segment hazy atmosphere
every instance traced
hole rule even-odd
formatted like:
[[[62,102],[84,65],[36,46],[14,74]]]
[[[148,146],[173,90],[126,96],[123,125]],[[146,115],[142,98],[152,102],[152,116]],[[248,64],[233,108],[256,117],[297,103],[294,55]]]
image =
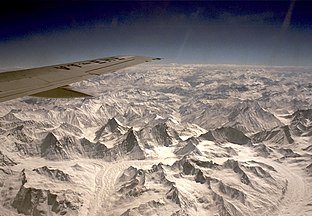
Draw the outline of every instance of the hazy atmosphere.
[[[11,1],[1,1],[0,57],[1,56],[0,68],[28,67],[115,55],[145,55],[163,57],[165,63],[209,63],[242,64],[298,65],[311,65],[312,53],[312,17],[311,13],[312,5],[311,1],[217,1],[158,1],[152,2],[140,1],[136,2],[128,1],[117,2],[103,1],[29,1],[25,2]]]

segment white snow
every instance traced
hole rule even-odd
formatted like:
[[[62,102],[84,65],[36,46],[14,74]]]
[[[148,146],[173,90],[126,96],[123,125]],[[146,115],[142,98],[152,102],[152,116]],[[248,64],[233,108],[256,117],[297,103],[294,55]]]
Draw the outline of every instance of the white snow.
[[[312,81],[311,68],[225,65],[159,65],[148,64],[134,67],[86,81],[75,83],[74,86],[96,94],[96,98],[60,99],[47,99],[27,97],[2,103],[0,109],[0,215],[35,214],[34,211],[41,211],[43,215],[120,215],[127,211],[132,215],[224,215],[309,215],[312,211],[312,177],[306,168],[311,162],[311,137],[309,133],[312,119],[308,117],[302,123],[305,127],[302,134],[296,135],[294,130],[303,126],[294,123],[289,116],[297,110],[312,109],[312,93],[309,86]],[[287,125],[294,143],[273,143],[271,138],[264,142],[253,143],[252,135],[265,130],[272,131],[269,136],[274,136],[279,126]],[[222,127],[231,127],[242,132],[252,140],[236,144],[226,141],[227,130],[212,142],[201,135]],[[114,132],[107,130],[97,138],[96,133],[113,117],[121,128]],[[118,178],[131,166],[135,168],[130,180],[121,183]],[[49,167],[48,172],[56,171],[50,175],[34,171],[45,166]],[[231,135],[233,139],[240,139],[237,133]],[[70,176],[67,182],[61,175]],[[26,196],[22,191],[27,191],[31,199]],[[44,140],[49,133],[51,140]]]

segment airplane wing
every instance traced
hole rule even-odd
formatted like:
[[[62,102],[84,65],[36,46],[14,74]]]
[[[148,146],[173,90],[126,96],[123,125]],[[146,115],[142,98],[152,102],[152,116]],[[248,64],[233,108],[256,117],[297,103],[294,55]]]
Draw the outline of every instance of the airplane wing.
[[[33,96],[57,98],[64,97],[78,97],[91,96],[87,94],[73,89],[68,84],[87,79],[103,74],[113,72],[127,67],[154,60],[160,60],[159,58],[155,58],[142,56],[119,56],[115,57],[112,57],[90,60],[57,65],[7,72],[0,73],[0,102],[1,102],[25,96]]]

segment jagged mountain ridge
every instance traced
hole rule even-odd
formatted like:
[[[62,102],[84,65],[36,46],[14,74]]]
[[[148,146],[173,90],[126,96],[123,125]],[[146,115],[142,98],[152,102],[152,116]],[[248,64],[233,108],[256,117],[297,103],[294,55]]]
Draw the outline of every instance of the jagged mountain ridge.
[[[290,144],[294,143],[294,141],[290,132],[290,130],[288,126],[283,126],[281,127],[274,128],[271,130],[265,130],[255,134],[252,137],[253,142],[258,143],[265,142],[263,141],[268,141],[271,143],[275,143],[281,145],[286,144]]]
[[[240,130],[246,133],[253,133],[261,131],[267,129],[271,129],[278,126],[282,126],[283,125],[273,114],[269,112],[264,110],[257,102],[253,101],[245,101],[236,105],[231,112],[228,117],[228,123],[225,124],[225,126],[230,126]]]
[[[308,211],[310,199],[308,178],[311,163],[309,159],[310,151],[309,116],[297,117],[296,111],[298,106],[302,109],[311,106],[311,93],[297,86],[293,90],[290,78],[302,83],[310,81],[308,72],[305,79],[295,76],[285,79],[281,79],[287,68],[250,67],[207,65],[151,65],[132,68],[96,79],[75,84],[74,86],[85,89],[98,95],[94,98],[66,100],[27,98],[4,103],[0,110],[0,149],[3,161],[0,166],[1,207],[13,213],[34,214],[100,215],[105,211],[109,215],[206,215],[207,213],[223,215],[257,215],[293,213],[304,215],[303,211]],[[295,91],[305,94],[305,98],[295,98]],[[296,202],[293,198],[301,197],[302,202]],[[301,166],[307,176],[298,171]],[[292,116],[287,120],[285,113]],[[305,129],[298,132],[296,128]],[[287,210],[288,205],[293,207]]]
[[[298,110],[291,115],[291,122],[290,126],[294,134],[295,134],[298,136],[311,136],[312,134],[312,109],[308,109],[306,110]]]

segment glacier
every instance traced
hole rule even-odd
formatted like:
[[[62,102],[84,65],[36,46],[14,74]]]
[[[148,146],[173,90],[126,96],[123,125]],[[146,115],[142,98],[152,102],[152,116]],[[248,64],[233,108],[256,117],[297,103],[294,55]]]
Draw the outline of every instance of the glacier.
[[[73,84],[77,88],[96,96],[92,98],[54,99],[26,97],[1,103],[0,112],[0,215],[120,215],[124,216],[145,215],[218,215],[222,216],[257,215],[311,215],[312,209],[312,67],[236,65],[156,64],[148,63]]]

